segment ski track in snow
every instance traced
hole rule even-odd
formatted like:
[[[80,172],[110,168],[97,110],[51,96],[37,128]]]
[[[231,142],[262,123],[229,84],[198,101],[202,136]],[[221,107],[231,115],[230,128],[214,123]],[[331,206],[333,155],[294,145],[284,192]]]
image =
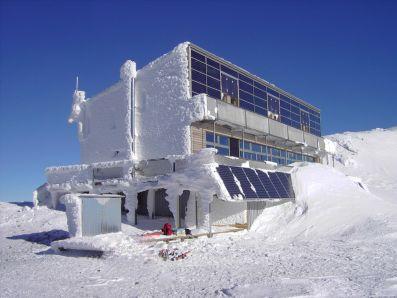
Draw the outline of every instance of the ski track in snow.
[[[22,203],[0,203],[0,297],[110,297],[152,297],[206,296],[213,297],[279,297],[304,296],[315,297],[378,296],[397,297],[397,217],[394,212],[388,213],[388,206],[394,206],[397,186],[397,175],[393,177],[396,160],[393,146],[389,151],[389,160],[384,149],[379,162],[367,162],[364,158],[371,149],[372,139],[386,138],[387,145],[397,141],[397,130],[389,131],[375,130],[371,132],[360,133],[360,139],[352,133],[343,134],[341,138],[348,138],[348,150],[338,148],[341,160],[352,160],[345,167],[338,163],[337,168],[347,174],[360,177],[363,181],[378,197],[359,189],[355,193],[354,182],[339,174],[335,176],[346,190],[353,190],[343,197],[343,193],[337,191],[340,184],[334,189],[327,189],[331,194],[316,197],[318,193],[325,193],[317,182],[309,186],[296,185],[299,196],[295,205],[290,203],[269,209],[259,220],[264,224],[255,231],[238,233],[165,244],[146,244],[131,242],[127,248],[121,246],[115,254],[105,254],[101,257],[68,253],[55,253],[49,246],[50,241],[64,237],[67,230],[65,214],[60,211],[50,210],[44,207],[34,208]],[[192,251],[186,259],[174,262],[164,261],[156,255],[159,250],[168,247]],[[303,177],[317,171],[319,175],[313,181],[327,181],[334,173],[315,166],[299,168],[296,175]],[[123,230],[131,236],[143,232],[134,227],[123,225]],[[373,204],[373,216],[368,213],[368,208],[354,205],[361,197],[364,206]],[[385,188],[383,193],[378,181],[384,181]],[[313,210],[323,213],[313,215]],[[340,220],[332,221],[336,216]]]

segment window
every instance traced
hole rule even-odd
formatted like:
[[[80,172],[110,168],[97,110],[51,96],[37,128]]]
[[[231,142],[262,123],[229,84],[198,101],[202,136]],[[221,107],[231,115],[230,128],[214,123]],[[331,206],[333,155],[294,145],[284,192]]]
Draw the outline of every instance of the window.
[[[192,81],[192,91],[197,94],[204,93],[206,93],[206,86],[201,84],[194,81]]]
[[[309,113],[302,110],[301,111],[300,115],[301,121],[301,130],[306,131],[304,132],[309,132]]]
[[[206,67],[205,63],[199,61],[194,59],[191,59],[191,63],[192,69],[194,69],[203,73],[207,72],[206,71]]]
[[[208,65],[207,66],[207,75],[217,79],[219,80],[220,76],[220,72],[219,70]]]
[[[221,74],[222,100],[233,105],[238,106],[238,86],[237,79],[223,73]]]
[[[275,120],[279,120],[280,114],[280,100],[277,98],[269,95],[268,98],[268,117]]]
[[[214,134],[210,132],[207,131],[206,134],[206,142],[209,143],[213,143],[214,141]]]
[[[232,155],[249,160],[260,161],[271,161],[281,165],[289,164],[298,161],[303,161],[314,162],[315,158],[311,156],[301,154],[274,147],[248,141],[239,140],[234,138],[231,138],[225,135],[215,134],[215,140],[213,132],[206,131],[206,148],[215,148],[218,150],[218,154],[228,156]]]
[[[228,156],[230,155],[230,138],[226,136],[218,134],[215,134],[215,138],[214,140],[214,135],[212,132],[206,131],[206,147],[209,148],[214,148],[214,147],[218,150],[218,154]]]
[[[206,84],[206,75],[200,72],[193,70],[192,71],[192,80],[198,82],[203,83],[201,84]]]
[[[191,56],[196,59],[204,62],[206,61],[205,58],[205,56],[200,54],[195,51],[192,50],[191,52]]]
[[[230,65],[226,66],[223,60],[210,57],[200,51],[190,47],[191,55],[190,61],[191,69],[191,82],[192,96],[202,93],[205,93],[212,98],[219,99],[244,109],[281,122],[285,124],[321,137],[320,114],[318,110],[285,93],[280,93],[273,87],[250,75],[246,72],[242,72],[236,68]]]

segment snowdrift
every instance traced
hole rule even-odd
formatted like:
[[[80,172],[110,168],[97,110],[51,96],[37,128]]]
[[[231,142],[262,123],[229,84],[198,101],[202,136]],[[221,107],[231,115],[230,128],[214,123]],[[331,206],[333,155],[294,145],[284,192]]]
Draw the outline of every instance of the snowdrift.
[[[271,241],[290,241],[300,239],[310,239],[322,237],[333,237],[342,238],[354,235],[366,235],[379,233],[379,227],[387,228],[389,219],[395,212],[391,204],[364,189],[353,179],[333,168],[319,164],[297,163],[293,172],[294,187],[296,194],[296,202],[266,209],[253,225],[252,232],[264,234]]]
[[[348,175],[360,177],[364,183],[368,186],[370,191],[379,196],[388,200],[392,203],[397,204],[397,159],[396,155],[397,141],[397,127],[386,129],[375,129],[370,131],[356,132],[348,132],[327,136],[328,142],[333,148],[335,156],[335,167],[344,173]]]

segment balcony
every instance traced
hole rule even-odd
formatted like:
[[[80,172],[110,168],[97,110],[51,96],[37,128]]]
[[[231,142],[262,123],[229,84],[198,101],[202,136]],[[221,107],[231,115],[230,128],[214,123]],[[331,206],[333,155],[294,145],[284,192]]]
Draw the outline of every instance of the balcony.
[[[278,145],[287,148],[295,149],[300,147],[307,153],[318,151],[324,151],[325,148],[324,139],[315,135],[308,133],[274,120],[246,110],[216,99],[206,96],[206,120],[215,120],[217,124],[227,126],[234,130],[244,130],[244,132],[252,134],[256,136],[264,137],[268,140],[273,142]]]

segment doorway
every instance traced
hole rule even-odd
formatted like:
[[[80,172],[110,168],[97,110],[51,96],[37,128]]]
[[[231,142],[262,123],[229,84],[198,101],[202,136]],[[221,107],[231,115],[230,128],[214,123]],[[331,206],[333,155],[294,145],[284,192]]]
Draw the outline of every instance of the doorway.
[[[239,157],[239,140],[234,138],[230,138],[230,156]]]

